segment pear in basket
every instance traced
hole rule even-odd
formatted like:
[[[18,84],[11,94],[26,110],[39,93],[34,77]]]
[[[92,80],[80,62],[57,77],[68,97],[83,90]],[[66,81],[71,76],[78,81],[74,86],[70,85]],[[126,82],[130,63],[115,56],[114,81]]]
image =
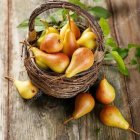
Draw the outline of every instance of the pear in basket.
[[[96,38],[97,38],[96,34],[92,32],[90,28],[87,28],[82,34],[82,35],[78,41],[77,42],[79,46],[84,47],[91,49],[94,49],[96,46]]]
[[[38,40],[37,41],[37,46],[41,47],[40,46],[45,37],[50,33],[55,33],[59,34],[58,30],[57,29],[53,27],[49,27],[47,22],[46,21],[41,19],[40,21],[43,22],[44,26],[45,24],[45,29],[42,33]]]
[[[33,52],[35,59],[37,65],[44,69],[44,68],[48,68],[48,67],[53,71],[59,73],[63,73],[69,64],[69,60],[70,61],[68,56],[66,54],[62,53],[48,54],[35,47],[31,47],[30,50]]]

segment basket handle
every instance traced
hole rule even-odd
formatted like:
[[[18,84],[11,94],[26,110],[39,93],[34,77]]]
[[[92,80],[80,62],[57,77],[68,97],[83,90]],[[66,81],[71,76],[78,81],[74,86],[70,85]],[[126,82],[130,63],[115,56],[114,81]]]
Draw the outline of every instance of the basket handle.
[[[34,22],[36,17],[45,11],[50,10],[48,9],[59,8],[64,8],[74,11],[79,15],[80,15],[86,19],[88,21],[91,28],[97,35],[98,37],[98,41],[103,42],[102,30],[100,28],[97,22],[94,18],[93,16],[92,16],[86,11],[80,8],[80,7],[68,2],[62,1],[57,1],[53,0],[55,1],[50,1],[46,3],[42,4],[38,7],[32,12],[30,17],[29,20],[29,26],[28,41],[31,42],[35,40],[37,36],[37,34],[34,28],[35,26]]]

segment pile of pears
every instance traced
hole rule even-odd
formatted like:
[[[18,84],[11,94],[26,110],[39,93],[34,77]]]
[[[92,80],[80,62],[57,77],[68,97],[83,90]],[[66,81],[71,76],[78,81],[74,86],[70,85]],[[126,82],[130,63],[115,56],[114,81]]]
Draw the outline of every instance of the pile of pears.
[[[104,76],[102,80],[100,81],[97,89],[96,92],[95,96],[96,100],[103,104],[104,104],[104,106],[101,110],[99,114],[99,117],[102,123],[107,126],[115,127],[120,128],[122,129],[131,131],[138,135],[140,135],[140,133],[137,132],[131,128],[129,124],[125,119],[117,107],[113,105],[109,105],[114,101],[115,97],[115,90],[113,86],[108,82],[105,76]],[[87,114],[93,110],[95,106],[95,100],[91,93],[89,92],[84,92],[86,93],[81,93],[76,96],[75,103],[75,107],[73,112],[70,118],[65,121],[64,120],[64,124],[66,124],[70,121],[76,119],[78,119],[83,116]]]
[[[46,21],[45,20],[41,20],[44,24],[46,28],[45,29],[41,34],[34,45],[29,47],[33,54],[36,63],[40,69],[50,69],[55,72],[58,73],[63,73],[65,77],[70,78],[74,76],[79,73],[89,69],[94,63],[94,51],[97,46],[96,40],[97,38],[96,34],[92,31],[90,27],[85,30],[81,33],[80,29],[79,28],[76,24],[73,19],[68,16],[68,20],[67,22],[61,29],[57,29],[53,27],[49,27]]]

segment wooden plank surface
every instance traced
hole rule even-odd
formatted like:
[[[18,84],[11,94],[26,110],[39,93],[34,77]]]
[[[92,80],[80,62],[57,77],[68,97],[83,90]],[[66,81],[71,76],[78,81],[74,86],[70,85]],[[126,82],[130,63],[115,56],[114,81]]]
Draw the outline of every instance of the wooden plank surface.
[[[99,113],[101,104],[96,103],[98,104],[92,112],[78,120],[71,122],[65,126],[62,123],[65,118],[69,117],[72,112],[73,108],[74,99],[68,99],[64,100],[46,96],[39,93],[38,97],[28,102],[21,99],[12,83],[9,83],[9,87],[7,81],[0,78],[0,88],[1,93],[0,106],[0,125],[2,126],[2,130],[0,133],[0,140],[40,140],[94,140],[134,140],[140,138],[131,133],[123,130],[111,128],[105,126],[101,124],[98,118]],[[1,27],[5,27],[0,29],[0,50],[5,53],[0,53],[0,65],[3,68],[0,72],[0,76],[2,77],[8,73],[15,78],[19,79],[24,80],[28,78],[24,67],[22,58],[20,57],[21,53],[21,46],[19,43],[26,35],[26,33],[16,28],[17,25],[24,19],[28,18],[31,12],[36,6],[45,1],[46,0],[33,0],[25,0],[21,1],[17,0],[9,1],[0,0],[4,6],[0,8],[3,9],[0,18],[4,22],[0,22]],[[140,124],[139,120],[140,114],[136,108],[139,108],[140,104],[139,102],[137,102],[131,106],[130,103],[133,100],[139,98],[140,87],[137,85],[140,83],[139,74],[135,70],[131,70],[131,74],[129,78],[125,78],[117,71],[116,67],[104,67],[101,72],[106,74],[108,79],[114,86],[117,92],[116,94],[117,96],[114,104],[120,108],[125,117],[130,123],[136,129],[140,131]],[[121,47],[124,47],[129,42],[135,42],[139,43],[139,33],[137,32],[140,27],[138,20],[138,12],[131,22],[122,25],[122,21],[129,19],[129,13],[135,9],[137,9],[139,4],[137,0],[131,2],[128,0],[107,0],[98,3],[98,4],[109,8],[113,13],[113,17],[109,20],[112,27],[112,33],[116,38]],[[88,4],[94,4],[92,0],[88,0]],[[9,25],[5,24],[8,19]],[[4,28],[7,32],[2,32]],[[92,90],[94,96],[94,87]],[[7,15],[6,14],[9,8],[9,11]],[[3,46],[8,46],[7,48]],[[135,79],[137,82],[136,84]]]
[[[131,1],[121,0],[108,0],[109,6],[112,10],[113,16],[113,21],[115,33],[115,36],[118,42],[119,46],[124,47],[126,47],[129,43],[140,44],[140,37],[139,33],[140,27],[139,21],[140,21],[139,17],[140,9],[140,1],[136,0]],[[140,120],[139,122],[140,114],[140,109],[139,111],[140,103],[140,94],[139,96],[140,90],[140,73],[135,69],[129,69],[130,73],[130,76],[126,78],[125,77],[121,78],[123,79],[123,86],[125,93],[128,97],[128,105],[125,107],[130,108],[131,117],[132,121],[131,125],[133,126],[135,130],[140,131]],[[134,56],[134,51],[131,51],[128,58],[127,57],[126,63],[129,63],[132,58],[133,54]],[[135,135],[135,138],[138,140],[140,139],[140,137]]]
[[[0,15],[0,47],[0,79],[0,140],[2,140],[7,139],[8,125],[8,81],[3,78],[8,72],[8,40],[8,9],[7,4],[8,6],[7,0],[1,0],[0,3],[1,14]]]

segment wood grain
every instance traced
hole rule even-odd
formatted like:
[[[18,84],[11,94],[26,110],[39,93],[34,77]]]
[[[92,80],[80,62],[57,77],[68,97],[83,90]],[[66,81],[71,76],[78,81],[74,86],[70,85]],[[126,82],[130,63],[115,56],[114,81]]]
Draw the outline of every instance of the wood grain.
[[[140,26],[139,21],[140,6],[140,2],[136,0],[131,1],[121,0],[113,1],[115,0],[110,0],[110,7],[112,7],[113,16],[114,22],[114,27],[119,46],[123,47],[127,47],[127,46],[129,43],[140,44],[140,38],[139,34]],[[140,110],[138,109],[140,105],[140,101],[139,103],[140,97],[139,95],[140,91],[140,85],[139,87],[140,81],[140,73],[135,69],[129,69],[130,73],[129,77],[122,77],[123,84],[123,88],[128,97],[128,103],[126,107],[129,108],[130,108],[131,117],[132,121],[131,126],[136,130],[139,132],[140,132],[140,120],[139,122],[140,114]],[[127,57],[126,63],[129,63],[132,58],[134,55],[134,50],[131,50],[131,51],[128,58]],[[138,140],[139,138],[140,137],[135,135],[136,139]]]
[[[17,91],[11,82],[6,81],[1,78],[0,81],[0,89],[1,93],[0,104],[0,140],[46,140],[115,140],[134,140],[140,138],[129,132],[122,130],[114,128],[107,127],[101,124],[99,120],[99,113],[102,106],[101,104],[97,103],[94,110],[92,112],[78,120],[74,120],[67,125],[63,125],[63,121],[71,115],[74,107],[74,98],[65,100],[53,98],[40,93],[33,99],[29,101],[22,100]],[[0,0],[1,3],[0,8],[3,9],[0,18],[1,21],[0,24],[2,28],[0,28],[0,50],[5,53],[0,53],[0,65],[2,68],[0,71],[0,77],[2,77],[8,73],[11,76],[18,79],[23,80],[27,79],[28,77],[23,64],[23,60],[21,57],[21,46],[19,42],[26,37],[26,30],[25,32],[16,28],[17,25],[23,20],[29,17],[33,9],[38,5],[44,2],[46,0],[25,0],[21,1],[17,0],[9,1]],[[103,73],[104,73],[111,84],[115,87],[116,91],[116,99],[114,103],[117,107],[119,107],[124,116],[130,123],[135,129],[140,130],[140,124],[139,120],[140,112],[138,110],[140,103],[138,102],[130,106],[132,100],[139,98],[140,87],[137,85],[140,83],[139,74],[135,70],[131,70],[130,77],[126,79],[117,71],[116,67],[106,67],[106,66],[102,68],[99,78],[100,80]],[[126,46],[128,42],[135,42],[139,43],[139,31],[140,27],[139,22],[138,13],[131,19],[129,15],[133,10],[137,9],[140,4],[137,0],[131,2],[127,0],[105,0],[107,1],[102,1],[96,4],[109,8],[113,15],[110,20],[110,24],[112,28],[112,32],[113,36],[117,39],[121,47]],[[96,5],[92,0],[82,0],[87,4],[92,5]],[[93,97],[95,94],[96,84],[91,90]],[[128,18],[129,17],[131,22],[127,22]],[[5,29],[6,32],[3,32],[3,29]],[[127,61],[131,60],[129,58]],[[124,23],[121,21],[125,21]]]
[[[6,0],[1,0],[0,3],[1,14],[0,17],[0,49],[0,68],[1,66],[0,71],[0,139],[2,140],[7,139],[8,133],[8,81],[4,79],[4,76],[7,75],[8,71],[8,9],[7,4],[8,6],[8,1]]]

